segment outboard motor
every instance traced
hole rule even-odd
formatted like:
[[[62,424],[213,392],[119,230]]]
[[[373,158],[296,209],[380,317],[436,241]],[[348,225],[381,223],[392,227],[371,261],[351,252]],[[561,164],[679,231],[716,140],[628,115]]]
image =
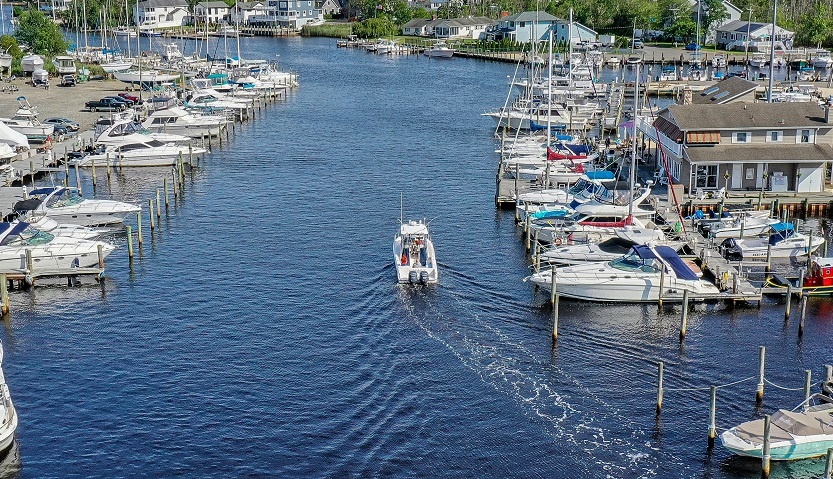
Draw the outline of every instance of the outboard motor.
[[[419,279],[418,277],[418,273],[415,271],[410,271],[409,274],[409,283],[414,284],[418,283]]]
[[[730,261],[735,260],[742,260],[742,253],[740,249],[733,238],[727,238],[721,243],[720,248],[722,252],[723,257]]]
[[[426,271],[421,271],[419,275],[419,279],[421,284],[427,284],[429,281],[429,273]]]

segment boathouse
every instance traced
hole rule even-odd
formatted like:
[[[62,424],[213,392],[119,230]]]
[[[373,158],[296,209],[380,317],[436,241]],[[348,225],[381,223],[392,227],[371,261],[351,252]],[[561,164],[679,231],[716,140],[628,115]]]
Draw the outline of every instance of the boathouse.
[[[810,192],[824,192],[826,165],[833,156],[833,119],[830,109],[811,102],[757,103],[704,104],[672,105],[660,111],[654,123],[642,121],[639,126],[645,135],[660,144],[666,155],[671,176],[691,193],[697,195],[709,190],[724,188],[737,191]]]

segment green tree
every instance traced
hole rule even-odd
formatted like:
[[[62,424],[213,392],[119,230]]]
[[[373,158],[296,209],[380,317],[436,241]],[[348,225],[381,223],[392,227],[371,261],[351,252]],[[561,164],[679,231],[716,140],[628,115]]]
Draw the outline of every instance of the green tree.
[[[376,38],[397,35],[400,29],[395,25],[391,19],[386,16],[381,16],[376,18],[370,18],[353,24],[353,34],[354,34],[361,38]]]
[[[14,37],[7,35],[2,35],[0,38],[0,50],[9,54],[16,58],[22,57],[22,53],[19,47],[17,42]]]
[[[702,32],[708,32],[720,24],[725,20],[729,18],[729,14],[722,0],[699,0],[702,1],[703,10],[701,13],[701,22]],[[701,38],[706,36],[701,32]]]
[[[685,42],[689,41],[696,35],[696,23],[692,20],[690,16],[686,15],[678,18],[676,21],[665,28],[664,33],[673,38],[679,37]]]
[[[31,51],[37,54],[53,55],[63,52],[68,48],[68,44],[64,38],[57,25],[53,22],[41,12],[36,10],[31,9],[21,13],[17,30],[14,34],[14,38],[20,43],[28,45]]]
[[[833,12],[828,4],[818,0],[800,19],[798,23],[797,36],[798,43],[806,45],[813,45],[820,49],[822,43],[829,39],[833,30]]]

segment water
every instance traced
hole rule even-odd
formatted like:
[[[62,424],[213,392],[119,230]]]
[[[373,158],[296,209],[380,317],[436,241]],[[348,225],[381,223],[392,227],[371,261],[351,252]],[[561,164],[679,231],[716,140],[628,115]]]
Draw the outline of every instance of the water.
[[[797,338],[797,319],[784,326],[782,308],[767,300],[761,309],[701,305],[691,314],[685,345],[677,343],[679,308],[658,316],[655,306],[598,306],[562,301],[558,345],[551,345],[548,299],[521,281],[529,270],[511,212],[496,212],[492,202],[496,161],[491,121],[477,114],[502,103],[513,66],[457,59],[442,62],[421,57],[384,57],[336,48],[333,39],[243,39],[250,56],[274,57],[301,73],[302,88],[240,131],[189,177],[183,202],[166,214],[130,270],[124,246],[108,259],[108,279],[103,287],[47,288],[12,293],[12,315],[3,327],[4,371],[20,416],[18,465],[7,466],[7,477],[472,477],[682,477],[757,478],[757,462],[732,459],[722,447],[706,452],[708,387],[755,375],[758,345],[768,346],[768,379],[780,385],[799,387],[807,367],[819,378],[829,358],[833,313],[829,299],[811,299],[804,338]],[[400,192],[404,194],[406,216],[429,218],[442,269],[439,287],[411,288],[396,286],[390,247],[397,225]],[[764,409],[755,411],[752,381],[718,392],[718,425],[725,427],[801,401],[801,392],[767,388]],[[97,192],[146,203],[165,172],[147,170],[116,175]],[[655,361],[666,361],[666,387],[702,389],[667,393],[662,419],[654,420]],[[773,467],[773,477],[818,477],[820,460]]]

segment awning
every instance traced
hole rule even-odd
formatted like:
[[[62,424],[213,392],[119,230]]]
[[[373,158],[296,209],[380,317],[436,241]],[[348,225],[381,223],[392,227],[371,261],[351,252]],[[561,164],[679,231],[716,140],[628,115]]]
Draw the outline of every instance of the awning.
[[[720,144],[720,132],[712,131],[714,132],[686,132],[686,144]]]

